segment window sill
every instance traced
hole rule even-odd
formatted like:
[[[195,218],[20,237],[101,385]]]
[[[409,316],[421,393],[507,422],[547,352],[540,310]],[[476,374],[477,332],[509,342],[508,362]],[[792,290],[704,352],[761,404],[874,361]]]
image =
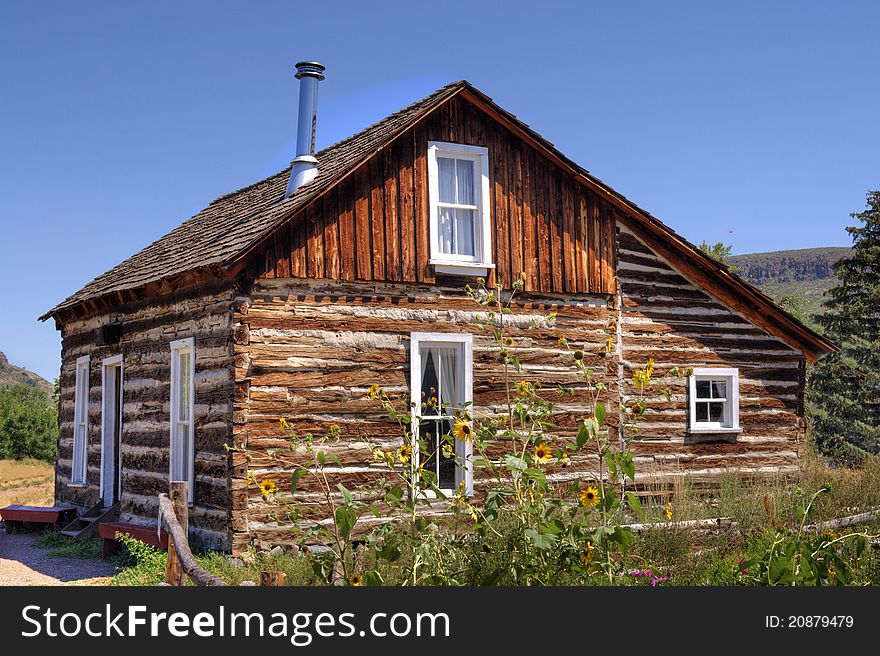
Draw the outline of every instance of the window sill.
[[[691,426],[689,429],[689,433],[698,435],[725,434],[737,434],[742,433],[742,429],[738,427],[697,427]]]
[[[435,273],[451,275],[474,276],[487,276],[490,269],[495,269],[495,265],[490,263],[464,262],[458,261],[436,260],[433,259],[428,261],[434,268]]]
[[[421,489],[418,494],[418,499],[429,500],[442,500],[434,490],[426,489]],[[440,489],[440,492],[447,498],[444,500],[451,500],[457,493],[456,489]]]

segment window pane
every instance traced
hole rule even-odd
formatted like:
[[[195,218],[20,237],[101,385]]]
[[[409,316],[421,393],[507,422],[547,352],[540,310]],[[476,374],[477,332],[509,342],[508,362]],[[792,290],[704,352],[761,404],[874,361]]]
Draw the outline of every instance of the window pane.
[[[698,399],[706,399],[710,398],[710,381],[706,380],[696,380],[696,391]]]
[[[190,418],[190,402],[191,380],[190,372],[191,362],[191,354],[187,352],[180,354],[179,361],[179,369],[178,402],[179,414],[178,418],[182,421],[188,421]]]
[[[455,210],[447,207],[438,207],[439,231],[438,239],[440,252],[450,254],[455,254]]]
[[[173,451],[172,462],[172,480],[185,481],[189,479],[189,465],[188,467],[190,444],[190,428],[188,423],[177,423],[175,426],[175,439],[172,447]]]
[[[422,416],[429,416],[439,414],[438,406],[439,402],[439,387],[437,369],[432,349],[422,349],[421,353],[422,365],[422,374],[421,397],[423,405],[419,410]]]
[[[696,422],[707,422],[709,413],[708,412],[708,403],[696,403]]]
[[[727,385],[726,381],[712,381],[711,386],[712,398],[727,399]]]
[[[455,166],[456,162],[453,158],[439,157],[437,159],[439,179],[439,202],[452,203],[456,202],[455,184],[456,180]]]
[[[467,159],[456,159],[457,199],[458,204],[472,205],[476,204],[474,196],[474,164],[473,160]]]
[[[457,209],[455,212],[455,225],[456,247],[455,254],[461,255],[474,256],[475,252],[474,247],[474,210]]]
[[[441,414],[453,414],[454,409],[460,404],[457,376],[457,353],[455,348],[440,348],[436,350],[439,356],[441,365],[439,379],[440,383],[439,387],[441,392]]]
[[[442,489],[449,489],[455,487],[455,471],[456,465],[454,453],[450,456],[443,455],[443,444],[450,444],[450,439],[444,437],[451,432],[452,424],[451,420],[435,420],[423,420],[420,425],[420,435],[423,449],[420,453],[420,465],[426,470],[433,472],[437,479],[436,485]]]
[[[712,402],[708,404],[709,412],[709,420],[712,422],[722,422],[724,418],[724,404],[720,402]]]

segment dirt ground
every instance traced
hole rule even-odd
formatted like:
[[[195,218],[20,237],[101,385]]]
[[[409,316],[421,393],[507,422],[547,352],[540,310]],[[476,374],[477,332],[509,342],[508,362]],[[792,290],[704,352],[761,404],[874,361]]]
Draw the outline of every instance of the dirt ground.
[[[104,585],[119,569],[111,563],[99,560],[71,557],[53,557],[48,555],[50,550],[33,545],[41,534],[36,532],[8,534],[0,530],[0,586],[27,585]]]

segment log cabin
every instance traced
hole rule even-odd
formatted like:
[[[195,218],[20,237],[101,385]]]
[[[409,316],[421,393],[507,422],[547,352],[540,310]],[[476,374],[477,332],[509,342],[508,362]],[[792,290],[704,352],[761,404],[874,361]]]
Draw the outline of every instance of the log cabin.
[[[670,397],[648,395],[646,416],[633,443],[640,475],[659,483],[683,475],[697,485],[713,485],[724,471],[751,476],[797,473],[804,439],[803,404],[805,366],[836,347],[657,219],[562,154],[547,140],[466,81],[452,83],[339,143],[315,153],[317,85],[325,69],[312,61],[297,64],[300,98],[296,157],[288,169],[216,200],[176,229],[88,284],[40,318],[53,318],[62,338],[56,501],[87,509],[116,508],[124,522],[156,523],[158,493],[168,490],[169,479],[190,482],[190,539],[201,547],[228,551],[257,540],[283,545],[295,536],[247,479],[272,480],[286,490],[292,469],[271,451],[288,443],[278,428],[281,416],[301,432],[326,433],[333,424],[342,430],[334,449],[344,465],[331,473],[350,485],[375,477],[370,441],[398,447],[403,438],[367,394],[378,381],[392,394],[418,402],[422,386],[445,384],[450,405],[471,402],[474,418],[500,411],[502,377],[487,336],[475,324],[482,310],[466,297],[464,286],[479,277],[508,289],[522,273],[525,282],[512,315],[526,379],[577,387],[574,369],[558,338],[577,344],[614,401],[633,393],[631,375],[651,358],[657,369],[690,368],[694,374],[673,384]],[[442,486],[464,485],[477,495],[483,482],[459,462],[437,464]],[[578,392],[556,405],[553,419],[561,434],[573,431],[584,410]],[[556,310],[556,322],[538,331],[526,330],[530,320]],[[559,476],[577,477],[580,464],[574,460]]]

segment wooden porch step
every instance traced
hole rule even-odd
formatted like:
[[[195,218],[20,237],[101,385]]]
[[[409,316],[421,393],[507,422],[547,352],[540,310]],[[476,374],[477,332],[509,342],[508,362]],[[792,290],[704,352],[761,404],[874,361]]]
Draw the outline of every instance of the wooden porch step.
[[[117,533],[128,535],[145,543],[167,551],[168,546],[168,532],[163,529],[157,533],[157,526],[143,525],[112,521],[106,522],[101,521],[98,526],[98,533],[103,540],[102,558],[106,559],[110,557],[118,550],[119,542],[116,537]]]
[[[61,530],[61,534],[77,539],[81,539],[88,536],[96,534],[100,521],[110,521],[115,520],[118,516],[120,508],[120,503],[117,503],[108,508],[104,508],[102,503],[97,504],[89,509],[82,515],[72,521]]]
[[[12,505],[0,509],[0,517],[3,521],[7,532],[11,534],[16,527],[26,523],[37,523],[57,525],[63,525],[76,518],[77,510],[74,506],[63,506],[43,507]]]

